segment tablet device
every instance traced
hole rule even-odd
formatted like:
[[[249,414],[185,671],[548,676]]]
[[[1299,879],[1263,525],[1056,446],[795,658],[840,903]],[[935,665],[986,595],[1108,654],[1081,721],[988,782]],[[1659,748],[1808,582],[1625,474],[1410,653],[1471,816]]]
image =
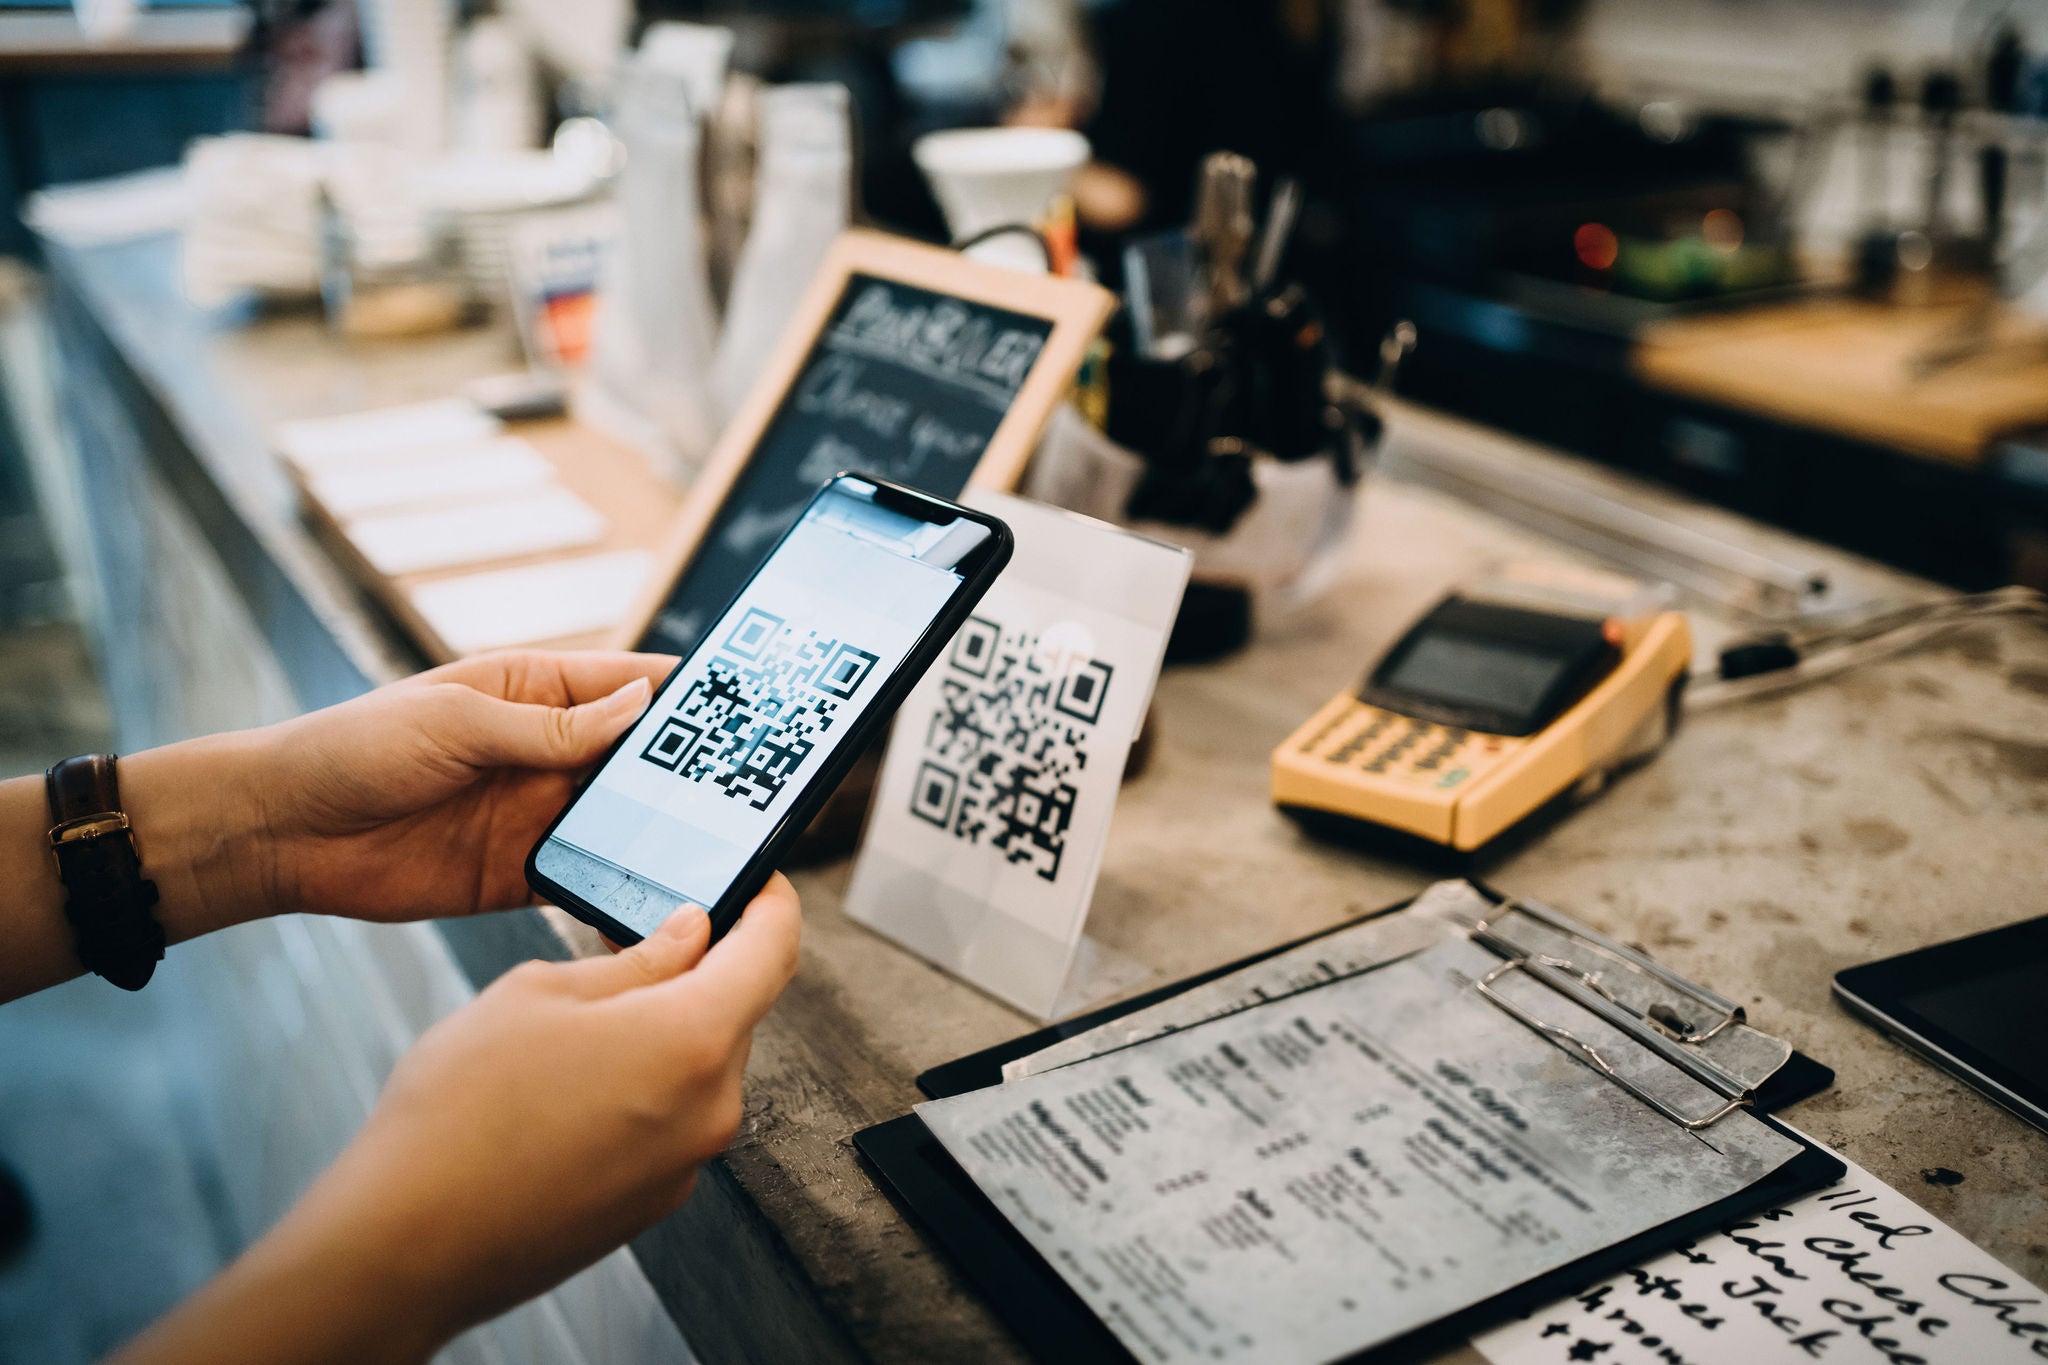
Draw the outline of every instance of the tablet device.
[[[2041,1002],[2048,997],[2048,916],[1842,971],[1833,980],[1834,993],[1851,1012],[1973,1085],[2033,1125],[2048,1130],[2048,1049],[2041,1045],[2039,1026]]]

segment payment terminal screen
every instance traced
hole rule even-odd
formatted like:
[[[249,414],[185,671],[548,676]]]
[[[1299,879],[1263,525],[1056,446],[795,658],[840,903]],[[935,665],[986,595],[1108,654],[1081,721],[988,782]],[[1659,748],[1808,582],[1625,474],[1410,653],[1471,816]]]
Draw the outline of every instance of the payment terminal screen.
[[[534,859],[540,873],[643,936],[686,901],[710,908],[726,891],[826,758],[844,739],[961,583],[955,565],[989,533],[973,521],[929,522],[875,504],[872,484],[841,478],[815,500],[723,617],[719,619],[561,821]]]
[[[1567,667],[1570,660],[1445,633],[1425,636],[1408,649],[1387,683],[1390,688],[1452,705],[1484,707],[1513,717],[1531,714]]]

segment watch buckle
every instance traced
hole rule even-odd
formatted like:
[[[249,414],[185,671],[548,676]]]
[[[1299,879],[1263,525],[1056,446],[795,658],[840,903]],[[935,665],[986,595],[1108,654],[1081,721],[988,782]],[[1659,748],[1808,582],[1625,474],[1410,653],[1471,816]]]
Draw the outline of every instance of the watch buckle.
[[[130,821],[123,812],[111,811],[86,815],[62,822],[49,830],[49,841],[53,850],[64,845],[130,829]]]

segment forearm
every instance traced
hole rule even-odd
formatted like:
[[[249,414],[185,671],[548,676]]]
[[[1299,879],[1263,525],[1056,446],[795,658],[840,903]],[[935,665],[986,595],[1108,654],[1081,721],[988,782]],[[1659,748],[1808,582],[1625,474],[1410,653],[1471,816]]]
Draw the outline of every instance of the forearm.
[[[221,1274],[109,1360],[106,1365],[212,1365],[221,1361],[261,1361],[269,1365],[424,1365],[452,1334],[452,1328],[421,1307],[426,1298],[394,1275],[391,1267],[404,1261],[373,1227],[337,1227],[303,1206]]]
[[[160,889],[156,914],[172,943],[266,913],[267,879],[261,822],[249,793],[256,762],[250,737],[232,735],[174,745],[123,758],[118,767],[121,792],[147,875]],[[38,774],[0,783],[0,993],[0,1004],[80,974],[47,835],[50,823],[42,776]]]

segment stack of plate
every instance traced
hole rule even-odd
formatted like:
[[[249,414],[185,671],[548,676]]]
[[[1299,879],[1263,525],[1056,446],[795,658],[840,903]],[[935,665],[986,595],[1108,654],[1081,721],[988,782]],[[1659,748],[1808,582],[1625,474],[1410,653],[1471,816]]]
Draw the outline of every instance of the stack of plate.
[[[323,157],[317,145],[305,139],[249,134],[195,139],[185,156],[184,175],[191,206],[183,241],[182,273],[187,296],[200,307],[214,307],[248,291],[281,296],[313,295],[320,286]]]
[[[475,300],[494,306],[510,306],[509,239],[513,227],[529,213],[590,199],[602,184],[588,169],[544,151],[463,154],[443,161],[424,173],[421,194],[459,245],[464,273]]]

